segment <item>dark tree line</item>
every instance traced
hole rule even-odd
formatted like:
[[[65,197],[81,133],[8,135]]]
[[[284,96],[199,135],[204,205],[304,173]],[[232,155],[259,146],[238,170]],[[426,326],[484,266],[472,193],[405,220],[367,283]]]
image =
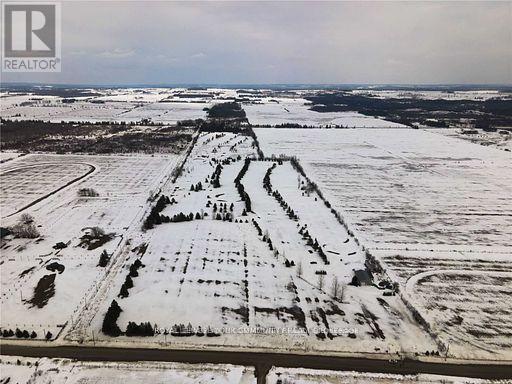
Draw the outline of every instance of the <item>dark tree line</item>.
[[[215,189],[220,187],[220,176],[223,168],[221,164],[217,164],[215,169],[211,177],[211,183]]]
[[[299,229],[299,234],[301,234],[303,239],[306,240],[306,244],[314,249],[319,255],[322,260],[327,265],[331,264],[330,263],[326,255],[316,238],[313,240],[312,236],[311,236],[306,228],[306,225],[305,225]]]
[[[0,334],[3,338],[7,338],[15,336],[17,338],[33,339],[37,338],[37,333],[34,331],[30,332],[26,330],[21,330],[17,327],[15,331],[11,329],[3,329]],[[50,339],[51,337],[51,332],[47,332],[50,333]]]
[[[155,331],[150,322],[142,322],[138,324],[134,322],[129,322],[127,326],[125,334],[127,335],[125,336],[142,336],[146,337],[149,336],[153,336],[155,335]]]
[[[190,190],[192,192],[198,192],[203,190],[202,183],[200,182],[199,181],[196,185],[192,184]]]
[[[123,298],[125,298],[129,296],[129,289],[133,288],[134,284],[132,278],[137,277],[138,277],[139,273],[138,274],[138,269],[142,267],[143,269],[144,265],[140,260],[141,259],[136,259],[132,265],[130,266],[128,275],[126,277],[121,287],[118,297]]]
[[[245,209],[242,215],[245,216],[248,212],[252,212],[251,200],[248,194],[245,190],[244,186],[241,181],[248,169],[252,159],[246,158],[243,166],[236,178],[235,178],[234,182],[241,199],[245,204]]]
[[[176,203],[175,199],[170,200],[168,196],[161,195],[156,204],[151,210],[150,213],[143,223],[143,229],[147,230],[152,228],[156,225],[158,225],[165,221],[164,217],[160,214],[167,205]]]
[[[102,332],[109,336],[115,337],[119,336],[122,332],[117,324],[117,320],[122,310],[116,301],[117,300],[113,300],[105,315],[102,326]]]

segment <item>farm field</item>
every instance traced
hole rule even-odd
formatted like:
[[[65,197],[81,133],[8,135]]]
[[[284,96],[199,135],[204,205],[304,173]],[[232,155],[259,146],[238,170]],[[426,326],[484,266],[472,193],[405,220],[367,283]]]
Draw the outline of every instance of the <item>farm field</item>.
[[[297,124],[318,127],[339,125],[346,127],[402,127],[402,125],[379,118],[360,114],[355,111],[322,113],[311,110],[312,103],[303,98],[305,91],[297,91],[279,92],[268,90],[253,93],[249,90],[238,90],[210,88],[202,90],[189,90],[182,88],[163,88],[129,89],[91,89],[91,95],[72,98],[72,102],[68,98],[52,95],[37,95],[31,94],[21,95],[15,92],[0,92],[1,108],[1,117],[15,119],[37,119],[54,122],[86,121],[91,122],[118,122],[133,123],[148,119],[155,123],[173,124],[181,120],[205,118],[207,113],[203,110],[221,102],[240,100],[247,115],[248,121],[254,125],[266,125]]]
[[[30,154],[5,163],[1,165],[2,226],[14,226],[25,220],[24,215],[29,217],[37,236],[33,238],[2,239],[1,254],[2,313],[0,327],[5,330],[35,331],[35,339],[44,339],[49,331],[54,339],[66,324],[72,322],[79,308],[87,303],[88,296],[97,284],[106,278],[110,268],[97,266],[103,251],[111,257],[121,250],[131,235],[129,230],[143,215],[147,199],[161,187],[179,159],[178,155],[162,156],[102,156]],[[96,227],[101,229],[93,240],[88,237]],[[92,191],[97,195],[80,195],[79,190]],[[84,177],[70,184],[70,180],[84,175]]]
[[[512,358],[512,325],[508,299],[512,293],[512,260],[510,256],[512,220],[510,156],[503,148],[479,145],[441,130],[412,129],[376,116],[345,110],[335,101],[348,96],[312,91],[159,88],[133,89],[53,90],[60,95],[2,93],[2,116],[21,121],[9,123],[11,148],[0,155],[2,237],[0,247],[2,317],[0,323],[2,339],[14,343],[53,341],[55,345],[77,344],[158,348],[278,351],[311,354],[351,355],[355,354],[431,360],[443,358],[505,360]],[[26,119],[91,122],[82,124],[27,122]],[[289,128],[264,128],[257,125],[284,125]],[[482,95],[483,100],[497,100],[500,96]],[[463,94],[453,97],[467,97],[474,101],[478,96]],[[27,133],[31,144],[21,148]],[[308,128],[304,127],[360,127],[356,128]],[[390,95],[371,96],[391,100]],[[98,151],[88,155],[91,146]]]
[[[97,300],[98,311],[86,311],[80,315],[88,320],[71,332],[74,337],[90,341],[94,332],[96,342],[110,343],[112,339],[100,333],[105,314],[115,299],[122,311],[117,321],[120,330],[127,329],[130,323],[153,323],[160,332],[151,337],[120,336],[115,340],[133,345],[154,344],[178,347],[211,346],[308,351],[350,352],[354,351],[422,353],[438,349],[436,343],[414,321],[398,296],[382,297],[383,290],[370,286],[355,287],[350,285],[355,270],[364,268],[365,256],[356,242],[314,193],[302,191],[305,181],[288,162],[251,160],[241,181],[251,200],[251,210],[241,201],[234,181],[246,163],[240,159],[257,154],[249,136],[226,134],[202,134],[187,160],[180,178],[161,192],[173,202],[162,209],[162,215],[172,218],[182,213],[195,219],[159,224],[143,232],[123,264],[111,277],[114,281]],[[299,217],[292,219],[273,194],[269,195],[264,186],[264,178],[270,168],[271,188],[279,191]],[[142,262],[127,296],[120,291],[137,258]],[[307,228],[323,250],[321,254],[314,244],[309,245],[301,227]],[[218,164],[223,164],[217,188],[211,183]],[[203,185],[200,190],[192,190],[199,182]],[[334,294],[333,287],[337,279],[338,289]]]
[[[463,356],[504,356],[510,358],[510,313],[506,303],[510,294],[511,263],[509,250],[511,245],[510,162],[505,152],[419,130],[284,130],[255,129],[263,151],[267,155],[296,155],[306,170],[318,184],[327,199],[346,221],[348,226],[371,253],[380,260],[392,280],[400,283],[402,298],[420,313],[432,333],[453,353]]]
[[[512,151],[512,134],[506,130],[498,130],[493,132],[477,131],[477,133],[466,134],[463,130],[454,128],[446,128],[438,129],[426,129],[434,133],[441,134],[450,137],[462,139],[477,144],[501,149],[507,151]]]
[[[435,247],[464,249],[466,244],[488,251],[505,251],[511,244],[507,233],[512,223],[510,218],[512,207],[510,200],[511,166],[507,154],[490,148],[484,148],[440,135],[416,130],[323,130],[255,129],[265,155],[278,155],[283,154],[297,156],[328,196],[332,198],[333,204],[349,218],[354,229],[365,242],[379,248],[410,248]]]
[[[345,372],[325,371],[306,369],[293,369],[273,368],[269,373],[267,377],[267,383],[272,384],[286,383],[303,384],[320,384],[354,383],[363,384],[389,384],[396,383],[411,384],[415,383],[422,384],[457,384],[461,383],[470,384],[479,384],[496,382],[500,381],[485,380],[459,377],[421,374],[413,375],[377,374],[373,373]]]
[[[298,124],[313,127],[337,126],[350,127],[372,127],[376,128],[391,127],[404,127],[400,124],[377,118],[363,115],[355,111],[347,112],[328,112],[322,113],[310,110],[311,104],[308,100],[298,96],[293,97],[271,97],[258,99],[251,103],[244,105],[244,110],[246,111],[249,122],[254,125],[267,125]]]
[[[63,359],[47,359],[21,358],[9,356],[3,356],[0,365],[0,382],[9,383],[27,384],[37,382],[41,382],[59,384],[64,383],[89,384],[105,382],[114,384],[130,382],[135,384],[151,382],[156,383],[205,384],[209,383],[232,384],[250,384],[256,382],[253,368],[230,365],[212,364],[187,364],[158,362],[124,363],[80,362]]]

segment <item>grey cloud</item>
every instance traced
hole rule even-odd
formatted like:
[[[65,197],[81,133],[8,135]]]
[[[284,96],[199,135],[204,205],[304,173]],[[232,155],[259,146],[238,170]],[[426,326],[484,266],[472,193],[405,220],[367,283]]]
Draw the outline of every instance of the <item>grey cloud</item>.
[[[4,81],[47,81],[68,83],[357,83],[512,83],[512,2],[145,2],[128,1],[124,2],[63,2],[63,71],[59,74],[1,74]]]

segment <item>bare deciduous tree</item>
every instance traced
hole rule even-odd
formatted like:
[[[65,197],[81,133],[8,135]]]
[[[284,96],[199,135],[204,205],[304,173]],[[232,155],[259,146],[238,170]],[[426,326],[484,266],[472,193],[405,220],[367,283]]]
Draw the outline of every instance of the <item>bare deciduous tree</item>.
[[[22,224],[29,224],[34,222],[34,218],[29,214],[27,213],[21,214],[19,222]]]
[[[332,283],[332,291],[331,293],[335,300],[339,299],[340,291],[340,286],[337,275],[335,276]]]
[[[23,238],[36,238],[40,236],[40,235],[34,223],[28,223],[26,224],[21,222],[11,227],[11,231],[16,237]]]
[[[92,238],[102,238],[104,235],[105,237],[105,232],[102,228],[98,227],[90,227],[89,230],[90,231],[89,233]]]
[[[325,276],[323,274],[319,274],[321,275],[318,275],[318,287],[321,291],[322,290],[324,286]]]
[[[297,265],[297,269],[296,272],[298,277],[301,277],[303,273],[302,261],[299,261]]]

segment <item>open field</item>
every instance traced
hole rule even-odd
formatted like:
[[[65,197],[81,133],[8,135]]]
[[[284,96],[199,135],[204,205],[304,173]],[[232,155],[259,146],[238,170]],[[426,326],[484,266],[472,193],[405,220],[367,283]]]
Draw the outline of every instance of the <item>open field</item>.
[[[6,289],[2,298],[2,329],[21,327],[35,329],[39,339],[49,328],[54,336],[64,329],[58,340],[110,343],[115,340],[130,345],[165,345],[188,348],[198,346],[297,350],[295,351],[393,353],[409,356],[437,353],[474,357],[508,355],[508,309],[496,309],[494,335],[479,329],[480,309],[491,311],[484,304],[483,294],[508,296],[509,274],[503,255],[509,245],[500,230],[507,231],[503,224],[485,237],[452,222],[463,212],[454,193],[442,213],[453,213],[455,219],[433,221],[438,213],[435,195],[446,191],[446,180],[460,184],[459,190],[472,195],[480,186],[462,183],[462,179],[484,174],[485,161],[492,161],[494,167],[507,167],[496,153],[483,160],[475,157],[446,157],[448,166],[443,167],[443,147],[429,157],[415,149],[413,135],[430,135],[426,132],[400,129],[392,131],[401,151],[386,147],[381,131],[324,130],[256,129],[256,134],[265,153],[298,155],[304,170],[289,160],[258,159],[256,144],[250,136],[230,133],[201,133],[183,165],[179,178],[171,182],[178,156],[142,156],[28,155],[5,163],[2,171],[31,169],[31,165],[42,163],[53,173],[54,184],[34,183],[34,173],[12,172],[15,188],[6,190],[6,207],[13,207],[18,193],[26,199],[15,206],[29,205],[32,200],[43,199],[25,210],[34,216],[44,240],[12,239],[3,245],[2,283]],[[506,216],[486,213],[507,212],[507,201],[498,194],[503,184],[489,178],[497,200],[492,204],[489,193],[473,196],[474,203],[483,205],[468,213],[478,222],[473,225],[495,227]],[[477,256],[494,263],[504,280],[499,290],[489,290],[496,281],[486,280],[480,288],[463,278],[462,264],[454,260],[456,255],[475,261]],[[50,165],[84,164],[95,166],[92,173],[52,195],[44,197],[69,180],[60,176],[70,170]],[[122,334],[115,339],[101,331],[114,299],[122,310],[114,322]],[[91,250],[82,241],[88,227],[101,227],[110,238]],[[454,264],[437,262],[426,269],[412,263],[413,251],[434,261],[441,253]],[[435,273],[413,283],[419,273],[448,269],[456,275],[439,286]],[[130,326],[150,323],[151,337],[125,334]],[[428,218],[433,229],[429,236],[420,235],[412,228]],[[448,303],[473,297],[475,308],[459,310]],[[155,210],[157,192],[164,200],[154,220],[148,225],[149,212]],[[464,298],[461,290],[446,294],[455,281],[467,281]],[[96,191],[98,196],[79,197],[77,192],[81,187]],[[424,199],[415,208],[411,200],[411,187]],[[49,262],[64,266],[64,272],[49,274]],[[110,258],[105,269],[97,266],[104,249]],[[365,251],[369,250],[386,268],[382,273]],[[477,263],[482,274],[494,270],[491,264]],[[448,244],[443,225],[450,225],[452,242]],[[476,348],[467,353],[466,332]],[[50,247],[62,240],[69,247],[55,250]],[[447,172],[460,177],[437,181]],[[400,293],[395,296],[393,281],[400,284]],[[453,316],[443,312],[442,305],[452,308]],[[14,224],[22,212],[7,218]],[[26,184],[37,192],[23,193]],[[422,174],[422,178],[410,175],[411,170]],[[383,160],[388,167],[371,164]],[[355,168],[349,158],[360,160]],[[318,182],[322,196],[311,182]],[[466,320],[452,320],[456,314]],[[309,148],[295,153],[294,148]],[[67,177],[79,177],[82,171]],[[390,201],[384,210],[380,204]],[[384,171],[388,180],[378,174]],[[323,200],[329,198],[332,208]]]
[[[268,125],[297,124],[315,127],[336,126],[351,127],[404,127],[400,124],[373,117],[363,115],[355,111],[347,112],[332,112],[322,113],[311,110],[312,103],[301,97],[296,96],[294,97],[276,97],[258,98],[249,103],[244,106],[249,122],[254,125]]]
[[[508,152],[493,147],[478,145],[435,131],[412,129],[383,119],[343,109],[341,105],[312,103],[330,95],[306,91],[187,89],[154,89],[95,90],[89,93],[33,95],[2,94],[2,115],[21,120],[7,123],[9,149],[34,153],[3,152],[0,159],[2,236],[1,241],[1,337],[22,344],[48,339],[62,345],[79,344],[108,347],[115,344],[129,347],[277,351],[324,355],[377,354],[391,358],[431,359],[460,358],[499,360],[512,358],[510,310],[507,305],[512,291],[512,262],[510,258],[512,215],[511,195],[512,173]],[[22,121],[33,118],[90,121],[82,124],[52,124]],[[205,117],[207,107],[229,101],[208,111],[209,120],[176,124],[179,120]],[[324,129],[303,128],[335,125],[366,128]],[[285,124],[288,128],[251,128],[251,124],[272,125]]]
[[[510,187],[510,163],[505,152],[430,133],[416,130],[375,131],[365,130],[280,130],[256,129],[264,154],[284,154],[297,156],[330,202],[346,221],[347,225],[370,251],[382,262],[391,278],[401,284],[402,296],[419,314],[427,324],[432,334],[454,353],[469,356],[480,354],[484,356],[510,356],[510,318],[506,303],[510,293],[511,264],[509,255],[511,222]]]
[[[222,383],[229,384],[244,384],[257,383],[253,368],[229,365],[207,364],[188,364],[157,362],[123,363],[79,362],[63,359],[36,359],[2,356],[0,382],[7,383],[27,384],[37,382],[41,382],[58,384],[65,383],[87,384],[100,383],[106,383],[119,384],[128,382],[134,384],[151,382],[157,384],[161,383],[192,384]]]
[[[346,215],[354,229],[364,240],[366,245],[372,244],[380,248],[424,248],[440,246],[450,250],[454,245],[463,249],[465,245],[477,246],[486,250],[504,250],[512,245],[507,235],[511,225],[512,206],[509,198],[512,170],[507,154],[500,151],[485,148],[431,133],[415,130],[317,130],[257,129],[256,132],[266,155],[293,155],[298,157],[336,207]]]
[[[84,97],[64,97],[57,88],[51,95],[23,94],[14,91],[0,93],[2,106],[1,117],[19,120],[35,119],[54,122],[69,122],[73,121],[92,122],[115,122],[134,123],[146,119],[158,124],[173,124],[182,120],[206,118],[204,109],[225,101],[240,101],[243,105],[249,122],[254,125],[298,124],[316,127],[337,125],[347,127],[399,127],[403,125],[371,116],[366,116],[354,111],[334,112],[322,113],[311,110],[312,104],[304,98],[304,91],[291,91],[283,92],[268,90],[261,92],[253,92],[246,90],[236,90],[211,88],[198,90],[189,90],[182,88],[164,88],[128,89],[97,89],[94,94]]]
[[[364,268],[365,256],[355,241],[313,192],[303,192],[304,181],[288,162],[251,161],[241,181],[251,199],[251,212],[244,213],[246,207],[237,192],[234,181],[245,164],[238,156],[256,155],[250,137],[231,134],[209,134],[201,136],[184,166],[182,176],[161,193],[176,202],[165,207],[160,213],[171,218],[181,213],[195,217],[192,221],[163,223],[143,232],[121,267],[111,277],[115,282],[96,299],[100,306],[96,313],[86,310],[80,316],[86,320],[72,332],[73,336],[90,341],[94,332],[97,340],[107,342],[111,339],[99,333],[106,311],[115,299],[122,310],[116,324],[123,330],[132,322],[138,323],[150,322],[161,332],[150,338],[120,336],[117,340],[132,344],[163,343],[167,345],[188,347],[198,345],[330,351],[398,352],[421,353],[438,349],[435,342],[415,323],[398,296],[381,297],[383,290],[370,286],[355,287],[350,285],[355,269]],[[265,175],[271,167],[271,188],[278,190],[300,217],[292,219],[278,202],[264,187]],[[127,273],[138,258],[142,263],[127,297],[120,297],[120,291]],[[307,228],[323,250],[323,254],[300,233],[302,227]],[[210,182],[218,163],[224,164],[219,178],[220,184],[216,189]],[[198,191],[190,191],[200,181],[203,188]],[[332,288],[336,279],[339,286],[335,294]]]
[[[478,384],[491,383],[493,380],[485,380],[456,377],[422,374],[414,375],[376,374],[369,373],[345,372],[324,371],[305,369],[291,369],[273,368],[269,373],[267,377],[267,383],[272,384],[332,384],[343,383],[372,384],[390,384],[399,382],[405,384],[463,384]]]
[[[1,330],[18,329],[37,332],[36,338],[43,339],[49,330],[54,338],[67,322],[71,321],[79,308],[87,303],[87,298],[94,286],[107,277],[110,268],[97,266],[103,250],[112,255],[124,246],[130,235],[128,230],[143,214],[147,199],[158,190],[166,175],[170,173],[178,160],[178,156],[131,156],[37,155],[25,156],[2,164],[2,224],[7,226],[16,224],[25,213],[32,216],[38,235],[35,239],[22,238],[2,239],[1,269],[2,291],[1,303],[2,309]],[[85,237],[93,227],[100,227],[103,234],[98,239],[88,242]],[[83,189],[94,191],[98,196],[81,196],[78,192]],[[73,183],[69,181],[83,175],[85,177]],[[62,247],[56,246],[61,241]]]

